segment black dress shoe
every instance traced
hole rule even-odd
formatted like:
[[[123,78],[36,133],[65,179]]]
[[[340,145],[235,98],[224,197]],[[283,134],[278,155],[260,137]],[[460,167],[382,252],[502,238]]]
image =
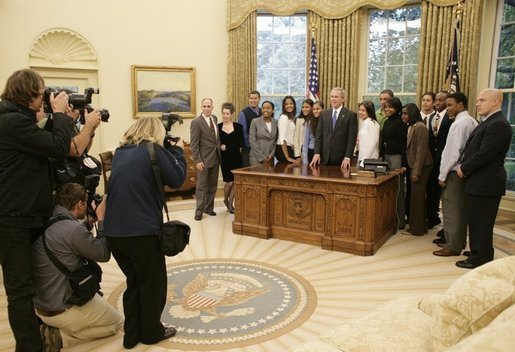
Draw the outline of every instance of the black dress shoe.
[[[467,258],[467,260],[463,260],[459,261],[456,262],[456,266],[460,267],[461,268],[469,269],[473,269],[479,266],[469,262]]]
[[[435,239],[434,238],[433,243],[438,245],[441,244],[445,244],[446,242],[445,238],[439,237]]]
[[[177,332],[175,328],[171,327],[165,327],[165,331],[162,340],[166,340],[174,336],[175,336],[176,332]]]
[[[470,257],[471,255],[471,251],[464,251],[462,254],[463,256]]]
[[[202,214],[196,214],[195,216],[195,220],[198,221],[202,220]]]
[[[215,213],[212,209],[211,211],[205,211],[205,213],[211,216],[216,216],[216,211]]]

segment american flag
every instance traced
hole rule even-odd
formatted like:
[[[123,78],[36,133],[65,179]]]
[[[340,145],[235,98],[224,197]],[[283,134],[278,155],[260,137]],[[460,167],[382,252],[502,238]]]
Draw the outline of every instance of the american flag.
[[[454,35],[453,42],[446,71],[446,76],[447,92],[452,93],[459,92],[460,90],[459,78],[458,57],[459,43],[460,27],[460,21],[459,16],[455,22],[454,31]]]
[[[320,100],[319,89],[318,63],[317,58],[317,53],[315,40],[313,37],[311,40],[311,57],[310,61],[309,74],[308,85],[309,91],[308,96],[314,101]]]

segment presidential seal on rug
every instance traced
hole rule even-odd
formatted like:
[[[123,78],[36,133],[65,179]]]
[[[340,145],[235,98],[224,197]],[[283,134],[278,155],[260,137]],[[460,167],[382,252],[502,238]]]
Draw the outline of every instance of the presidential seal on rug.
[[[283,268],[255,261],[232,259],[215,259],[211,260],[197,260],[168,265],[168,301],[161,319],[165,324],[173,326],[177,329],[177,335],[172,339],[159,343],[163,347],[186,350],[212,350],[239,347],[260,343],[275,338],[288,332],[299,326],[311,316],[316,306],[316,294],[309,282],[299,275]],[[109,299],[119,310],[123,310],[121,296],[125,288],[123,284],[114,290]]]

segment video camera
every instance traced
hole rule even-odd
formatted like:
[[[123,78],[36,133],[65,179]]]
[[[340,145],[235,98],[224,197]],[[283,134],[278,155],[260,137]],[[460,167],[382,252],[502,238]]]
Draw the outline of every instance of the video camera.
[[[179,122],[179,124],[183,124],[183,120],[182,119],[178,114],[170,113],[163,113],[161,117],[161,121],[167,133],[167,135],[165,138],[165,143],[171,143],[169,142],[177,143],[180,139],[180,137],[169,135],[169,133],[171,130],[172,125],[176,123],[177,122]]]
[[[73,106],[73,108],[80,111],[80,123],[83,124],[85,123],[84,109],[89,113],[94,110],[91,106],[92,96],[94,94],[99,94],[99,88],[90,88],[84,89],[84,94],[72,93],[68,93],[68,103]],[[54,93],[54,96],[61,92],[51,87],[46,87],[44,94],[44,109],[45,113],[54,113],[51,106],[50,99],[51,93]],[[102,122],[108,122],[110,115],[107,109],[99,110]]]

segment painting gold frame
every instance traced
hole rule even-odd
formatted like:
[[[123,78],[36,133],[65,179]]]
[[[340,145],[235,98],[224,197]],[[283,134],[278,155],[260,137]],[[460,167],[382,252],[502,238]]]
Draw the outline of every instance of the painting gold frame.
[[[194,67],[149,66],[145,66],[131,65],[133,105],[133,114],[136,119],[142,116],[161,116],[162,113],[167,112],[176,113],[183,117],[196,117],[196,99],[195,80],[196,72]]]

